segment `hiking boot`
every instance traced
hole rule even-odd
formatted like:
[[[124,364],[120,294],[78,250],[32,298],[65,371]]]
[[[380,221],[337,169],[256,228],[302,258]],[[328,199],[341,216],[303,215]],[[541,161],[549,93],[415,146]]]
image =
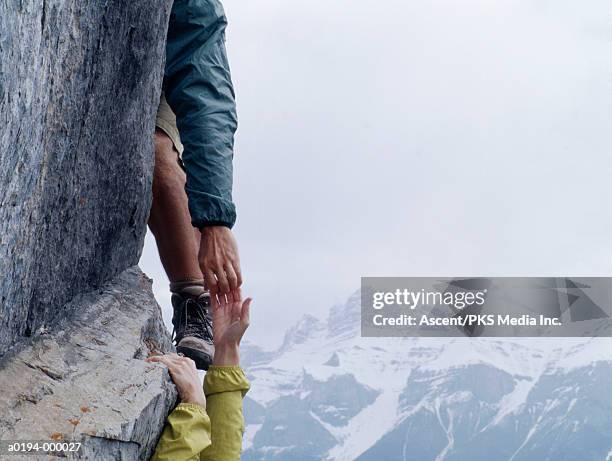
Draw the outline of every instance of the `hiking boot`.
[[[210,296],[207,291],[197,296],[181,293],[173,293],[171,299],[174,311],[172,321],[174,327],[172,336],[178,353],[190,358],[194,361],[198,369],[207,370],[212,363],[214,352],[212,324],[212,316],[210,310]]]

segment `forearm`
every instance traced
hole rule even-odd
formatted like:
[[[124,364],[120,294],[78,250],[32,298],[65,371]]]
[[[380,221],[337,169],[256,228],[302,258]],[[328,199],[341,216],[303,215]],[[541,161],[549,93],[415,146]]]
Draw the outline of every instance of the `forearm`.
[[[224,36],[226,21],[221,4],[215,0],[175,2],[168,32],[165,89],[166,98],[177,117],[177,123],[184,148],[182,160],[186,170],[187,180],[186,188],[193,225],[199,228],[210,225],[221,225],[232,227],[237,217],[232,199],[233,149],[237,120],[233,86],[225,49]]]
[[[214,365],[208,370],[204,384],[204,388],[207,398],[207,410],[211,420],[212,430],[212,443],[201,455],[200,461],[238,461],[240,457],[244,427],[244,422],[242,408],[242,400],[249,388],[249,384],[243,371],[239,366],[220,366]]]
[[[203,406],[185,403],[180,403],[169,416],[166,424],[157,445],[152,461],[186,461],[199,459],[200,453],[211,445],[211,424],[210,419]]]

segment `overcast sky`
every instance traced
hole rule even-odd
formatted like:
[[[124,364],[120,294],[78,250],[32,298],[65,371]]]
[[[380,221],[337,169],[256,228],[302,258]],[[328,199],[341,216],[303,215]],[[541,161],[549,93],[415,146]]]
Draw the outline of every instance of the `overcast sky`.
[[[610,207],[612,163],[612,6],[605,0],[314,0],[224,0],[228,20],[227,45],[237,96],[240,122],[235,154],[235,197],[239,216],[235,231],[239,241],[246,293],[255,297],[250,340],[271,348],[280,342],[286,328],[306,313],[321,316],[359,287],[360,276],[449,276],[612,275],[612,222]],[[169,320],[169,296],[153,240],[148,237],[141,265],[155,281],[155,292]]]

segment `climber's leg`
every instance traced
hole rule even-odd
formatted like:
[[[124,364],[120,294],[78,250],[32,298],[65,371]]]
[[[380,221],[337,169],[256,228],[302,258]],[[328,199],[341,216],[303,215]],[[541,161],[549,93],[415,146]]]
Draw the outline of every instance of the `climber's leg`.
[[[153,184],[153,199],[149,221],[149,226],[155,237],[161,261],[171,283],[173,312],[174,339],[178,352],[193,359],[199,369],[207,369],[212,361],[214,350],[212,334],[211,315],[208,309],[210,299],[204,287],[203,278],[197,259],[200,235],[198,230],[192,228],[185,189],[186,176],[178,162],[178,153],[171,138],[161,130],[157,129],[155,133],[155,162]]]
[[[199,231],[192,226],[188,208],[185,186],[186,177],[178,161],[178,154],[171,139],[162,131],[157,129],[155,133],[155,162],[153,182],[153,200],[149,220],[149,226],[156,240],[162,264],[171,283],[192,280],[202,280],[203,276],[198,263]]]
[[[198,368],[207,369],[211,362],[214,354],[212,331],[212,316],[209,308],[210,298],[204,287],[203,277],[198,261],[198,250],[201,236],[199,230],[192,226],[185,189],[186,176],[180,163],[180,154],[183,148],[173,113],[162,94],[156,120],[155,145],[155,162],[153,184],[153,199],[149,222],[149,227],[155,237],[162,264],[170,281],[171,297],[173,308],[174,341],[178,352],[194,360]]]

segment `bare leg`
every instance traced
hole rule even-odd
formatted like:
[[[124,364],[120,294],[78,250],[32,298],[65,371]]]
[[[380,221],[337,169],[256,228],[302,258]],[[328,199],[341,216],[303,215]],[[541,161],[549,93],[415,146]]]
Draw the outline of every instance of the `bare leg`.
[[[155,136],[155,160],[153,184],[152,188],[153,198],[148,225],[155,237],[161,261],[170,282],[203,279],[198,260],[200,233],[191,224],[185,189],[186,175],[177,162],[178,155],[171,140],[163,131],[156,129]]]
[[[172,323],[174,327],[173,338],[177,352],[191,358],[199,369],[205,370],[212,363],[214,348],[212,336],[211,315],[207,305],[202,273],[199,266],[198,257],[200,234],[191,224],[185,187],[186,177],[178,162],[178,154],[170,138],[162,130],[155,130],[155,162],[152,192],[153,198],[149,221],[149,226],[156,240],[160,258],[170,282],[171,297],[173,309]]]

